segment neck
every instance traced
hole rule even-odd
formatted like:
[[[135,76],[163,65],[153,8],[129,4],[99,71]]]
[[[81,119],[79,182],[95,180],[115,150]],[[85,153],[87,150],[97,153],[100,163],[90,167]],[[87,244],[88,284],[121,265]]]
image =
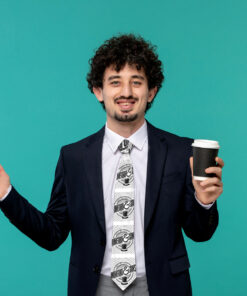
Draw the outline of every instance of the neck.
[[[107,118],[107,127],[114,132],[125,138],[127,138],[129,137],[137,131],[143,124],[145,120],[144,116],[142,119],[136,122],[113,122]]]

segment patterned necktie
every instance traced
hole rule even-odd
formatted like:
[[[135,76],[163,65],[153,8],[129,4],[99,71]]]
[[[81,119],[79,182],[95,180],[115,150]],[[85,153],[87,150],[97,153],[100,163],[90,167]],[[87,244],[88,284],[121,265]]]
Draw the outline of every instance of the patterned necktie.
[[[126,138],[118,147],[122,154],[119,163],[115,182],[114,201],[113,224],[112,249],[111,279],[124,291],[135,279],[136,275],[135,249],[134,247],[134,181],[133,168],[130,156],[130,153],[133,146]]]

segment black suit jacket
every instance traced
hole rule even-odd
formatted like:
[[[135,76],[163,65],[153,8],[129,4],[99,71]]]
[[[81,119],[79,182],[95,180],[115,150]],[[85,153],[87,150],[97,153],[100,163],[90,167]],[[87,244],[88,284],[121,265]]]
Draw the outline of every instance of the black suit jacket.
[[[96,291],[104,255],[106,242],[102,173],[102,148],[104,133],[104,127],[96,133],[78,142],[62,147],[55,174],[55,178],[49,203],[46,212],[42,213],[33,206],[13,188],[9,195],[0,205],[3,212],[15,226],[43,248],[52,251],[58,248],[65,240],[71,230],[72,244],[69,269],[68,290],[68,296],[94,296]],[[185,296],[192,295],[189,273],[189,262],[181,229],[194,241],[204,241],[210,239],[218,225],[218,215],[216,203],[208,211],[200,206],[195,199],[189,162],[192,151],[191,147],[192,139],[181,137],[156,128],[147,122],[148,132],[148,159],[144,222],[144,245],[146,274],[150,296]]]

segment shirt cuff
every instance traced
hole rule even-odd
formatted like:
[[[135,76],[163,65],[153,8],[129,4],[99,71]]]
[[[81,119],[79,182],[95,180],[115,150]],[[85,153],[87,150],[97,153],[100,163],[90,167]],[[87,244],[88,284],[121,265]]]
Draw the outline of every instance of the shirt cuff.
[[[209,204],[205,204],[201,203],[197,197],[196,193],[195,191],[194,195],[197,202],[204,208],[208,210],[209,209],[213,206],[214,202]]]
[[[1,199],[0,197],[0,202],[1,202],[7,197],[10,192],[12,188],[12,186],[11,184],[8,188],[7,192]]]

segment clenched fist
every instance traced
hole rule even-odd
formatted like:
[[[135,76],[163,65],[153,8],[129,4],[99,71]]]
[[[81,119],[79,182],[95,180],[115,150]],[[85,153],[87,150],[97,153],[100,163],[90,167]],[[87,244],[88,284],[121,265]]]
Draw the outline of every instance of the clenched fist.
[[[0,166],[0,200],[7,192],[8,188],[10,185],[10,179],[9,177],[1,165]]]

